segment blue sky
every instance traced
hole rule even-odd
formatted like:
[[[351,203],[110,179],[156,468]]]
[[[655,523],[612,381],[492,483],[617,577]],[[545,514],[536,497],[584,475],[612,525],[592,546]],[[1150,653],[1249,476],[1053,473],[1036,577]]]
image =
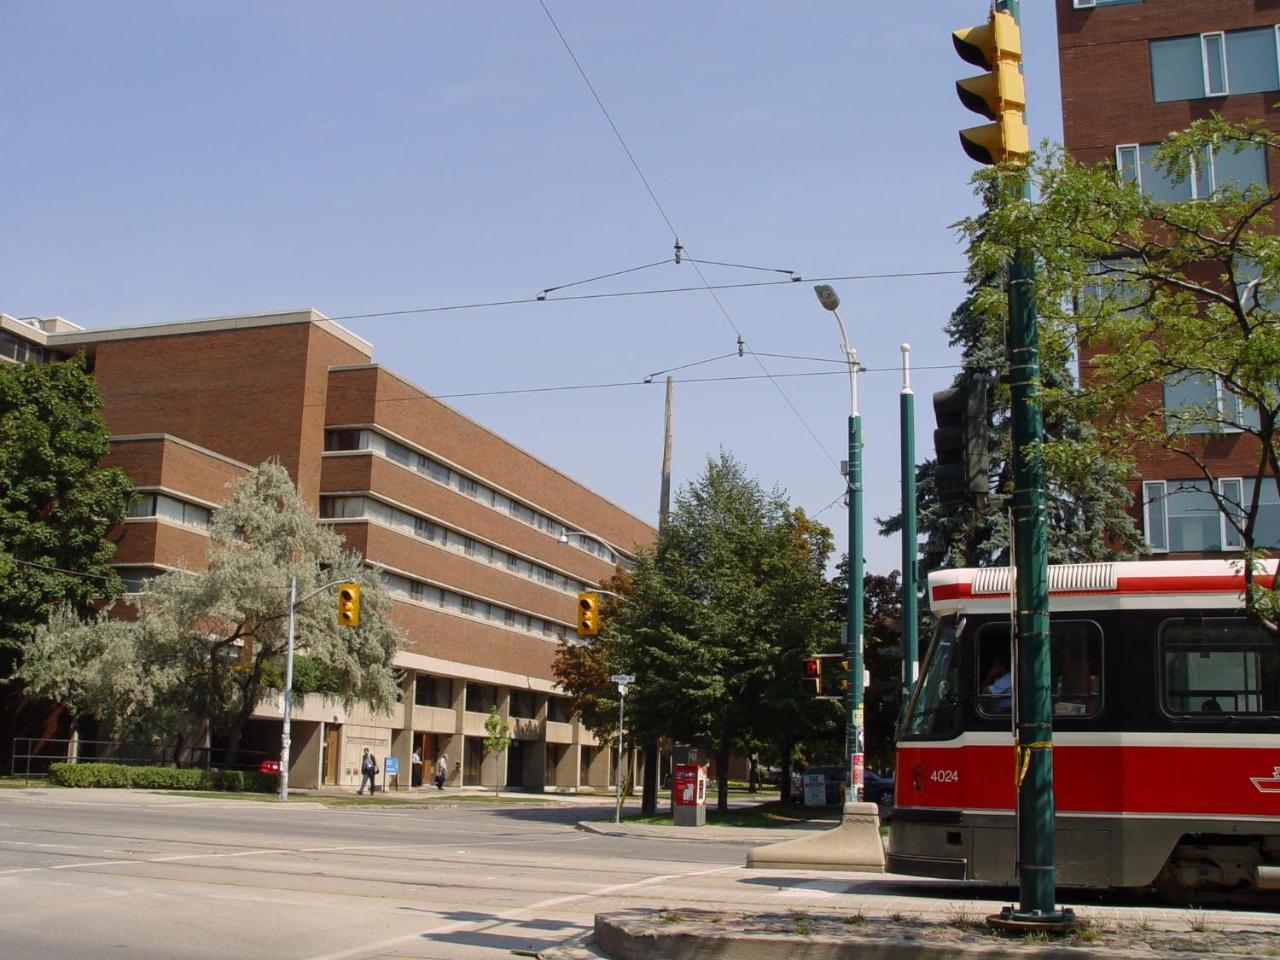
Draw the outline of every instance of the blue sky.
[[[674,239],[537,1],[461,4],[434,2],[98,2],[6,0],[0,10],[4,38],[0,217],[0,310],[15,316],[59,315],[90,328],[313,307],[331,316],[530,298],[544,288],[671,258]],[[952,53],[949,31],[984,19],[986,4],[928,1],[913,5],[734,2],[615,4],[545,0],[691,257],[799,271],[807,281],[719,292],[720,305],[706,292],[546,302],[342,321],[375,344],[375,359],[438,395],[630,381],[619,388],[452,398],[455,407],[649,521],[657,514],[664,380],[638,384],[648,374],[734,352],[739,331],[754,352],[837,360],[837,327],[815,300],[809,278],[964,269],[951,223],[976,209],[956,129],[981,122],[955,100],[953,80],[976,72]],[[832,527],[845,549],[839,461],[844,457],[847,380],[835,363],[762,357],[772,375],[820,372],[836,375],[676,383],[674,480],[686,482],[722,447]],[[930,393],[948,384],[956,361],[941,328],[965,289],[959,276],[835,281],[851,340],[870,371],[860,378],[865,448],[868,570],[886,572],[899,567],[900,544],[874,534],[874,518],[898,510],[899,343],[912,343],[920,460],[932,454]],[[1024,41],[1032,140],[1061,138],[1052,5],[1024,3]],[[565,292],[601,293],[701,286],[691,264],[667,264]],[[755,358],[735,356],[682,371],[676,377],[762,377]],[[711,285],[777,279],[783,275],[705,265]]]

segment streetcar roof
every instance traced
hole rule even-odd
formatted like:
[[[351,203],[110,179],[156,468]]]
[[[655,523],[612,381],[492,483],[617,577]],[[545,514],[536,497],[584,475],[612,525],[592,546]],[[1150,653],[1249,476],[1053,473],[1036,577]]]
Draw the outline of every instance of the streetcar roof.
[[[1049,565],[1050,610],[1163,609],[1237,609],[1243,607],[1243,560],[1169,560],[1079,564]],[[932,572],[928,578],[930,606],[935,613],[1009,613],[1010,607],[1009,589],[1011,578],[1008,567],[952,569]],[[1259,586],[1273,586],[1278,563],[1273,559],[1259,562],[1254,579]]]

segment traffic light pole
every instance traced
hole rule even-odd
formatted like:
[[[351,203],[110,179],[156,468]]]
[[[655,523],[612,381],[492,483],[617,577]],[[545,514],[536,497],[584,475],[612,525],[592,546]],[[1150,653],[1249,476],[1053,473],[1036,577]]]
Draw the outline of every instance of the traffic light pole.
[[[326,583],[300,599],[296,595],[297,586],[295,577],[291,577],[289,588],[289,605],[287,623],[287,639],[285,675],[282,696],[282,729],[279,792],[278,797],[281,802],[287,802],[291,745],[292,686],[295,639],[295,612],[299,606],[330,587],[346,582],[346,580],[336,580]]]
[[[902,516],[902,581],[901,590],[902,628],[901,636],[903,704],[905,704],[916,678],[918,657],[918,606],[917,585],[918,563],[916,486],[915,481],[915,449],[914,396],[910,385],[909,370],[910,345],[905,343],[900,347],[903,357],[903,385],[900,397]]]
[[[1018,864],[1020,903],[1018,909],[1006,908],[1000,918],[1013,925],[1059,926],[1076,924],[1072,910],[1056,910],[1055,833],[1055,806],[1053,789],[1052,710],[1050,691],[1048,566],[1043,466],[1043,429],[1039,406],[1040,376],[1034,257],[1028,246],[1016,248],[1008,273],[1009,313],[1006,338],[1011,415],[1014,486],[1012,502],[1016,586],[1017,742],[1014,771],[1018,806]],[[1020,21],[1020,0],[997,0],[995,7]],[[1021,199],[1030,200],[1030,183],[1025,175],[1019,176],[1016,188]]]

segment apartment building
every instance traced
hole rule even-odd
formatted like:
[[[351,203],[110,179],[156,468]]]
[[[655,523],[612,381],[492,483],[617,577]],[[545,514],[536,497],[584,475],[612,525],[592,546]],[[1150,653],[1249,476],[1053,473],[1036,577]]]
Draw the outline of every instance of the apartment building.
[[[271,456],[282,461],[317,514],[381,572],[394,597],[394,616],[408,640],[395,661],[404,674],[402,702],[385,715],[312,694],[294,709],[291,782],[298,786],[357,784],[362,749],[400,759],[400,784],[408,786],[415,749],[429,767],[443,752],[450,757],[452,785],[500,785],[534,790],[606,788],[614,776],[609,755],[575,719],[556,687],[551,668],[558,639],[576,630],[576,593],[597,585],[657,535],[652,527],[372,361],[372,345],[312,310],[303,312],[90,331],[58,319],[29,321],[0,315],[0,358],[49,362],[83,351],[98,381],[113,442],[108,462],[125,470],[138,491],[123,524],[112,534],[119,545],[114,561],[133,592],[162,571],[203,565],[210,518],[231,480]],[[278,756],[281,724],[278,701],[262,703],[245,738],[244,749]],[[504,756],[484,760],[481,746],[486,716],[494,706],[509,723],[513,742]]]
[[[1170,133],[1215,113],[1235,122],[1259,118],[1273,129],[1280,129],[1276,105],[1280,88],[1280,4],[1261,0],[1056,0],[1065,146],[1079,160],[1090,163],[1113,162],[1119,176],[1137,183],[1149,196],[1168,201],[1207,198],[1223,182],[1280,184],[1280,177],[1261,148],[1236,154],[1216,150],[1194,160],[1194,174],[1181,183],[1170,182],[1153,164],[1153,150]],[[1223,556],[1241,548],[1239,535],[1219,510],[1204,480],[1185,457],[1152,444],[1134,450],[1141,479],[1133,483],[1135,517],[1139,517],[1147,544],[1154,553],[1184,558]],[[1134,399],[1139,406],[1168,411],[1217,407],[1228,420],[1251,416],[1222,384],[1203,377],[1185,377],[1142,389]],[[1251,435],[1227,430],[1208,439],[1203,453],[1224,494],[1234,500],[1251,498],[1259,450]],[[1274,484],[1265,483],[1257,532],[1259,545],[1280,549],[1280,505]]]

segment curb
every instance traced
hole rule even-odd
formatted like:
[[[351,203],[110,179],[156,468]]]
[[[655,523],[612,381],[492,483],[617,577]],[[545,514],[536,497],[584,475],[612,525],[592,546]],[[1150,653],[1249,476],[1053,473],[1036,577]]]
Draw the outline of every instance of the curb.
[[[783,840],[794,839],[796,834],[815,831],[793,831],[780,828],[781,836],[736,836],[732,834],[709,834],[702,832],[702,828],[688,828],[689,836],[643,831],[602,821],[579,821],[576,826],[579,830],[597,835],[633,839],[663,840],[669,842],[710,843],[725,845],[756,847],[774,840]]]

